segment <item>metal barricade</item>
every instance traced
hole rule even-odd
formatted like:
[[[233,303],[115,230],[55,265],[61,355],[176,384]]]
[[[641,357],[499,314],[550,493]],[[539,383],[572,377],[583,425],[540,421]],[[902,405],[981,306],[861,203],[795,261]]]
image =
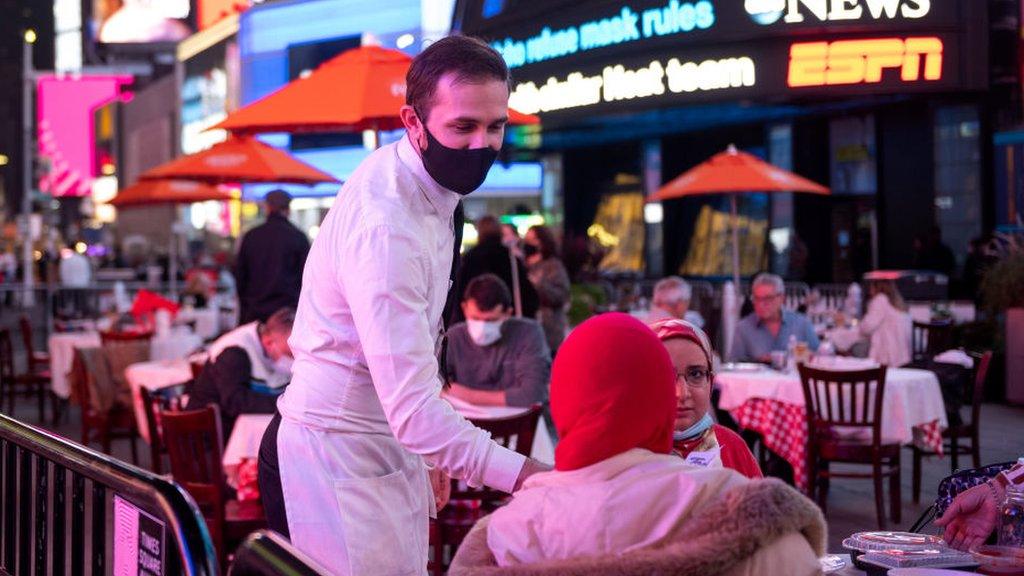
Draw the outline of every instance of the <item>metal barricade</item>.
[[[120,568],[130,567],[129,573],[175,575],[213,576],[219,573],[216,556],[205,522],[191,497],[176,483],[0,414],[0,496],[3,506],[0,515],[0,575],[93,574],[120,573]]]
[[[273,531],[261,530],[250,535],[236,552],[234,561],[229,570],[229,576],[327,576],[330,572],[297,550],[280,535]]]

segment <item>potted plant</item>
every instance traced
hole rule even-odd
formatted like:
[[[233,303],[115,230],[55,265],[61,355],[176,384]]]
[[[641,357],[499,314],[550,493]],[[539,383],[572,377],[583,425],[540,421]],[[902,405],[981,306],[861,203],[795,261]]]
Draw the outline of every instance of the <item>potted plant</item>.
[[[1024,234],[998,234],[990,246],[989,253],[995,260],[984,275],[982,283],[982,292],[984,303],[989,312],[1000,317],[1003,325],[1006,375],[1006,398],[1009,403],[1024,404]]]

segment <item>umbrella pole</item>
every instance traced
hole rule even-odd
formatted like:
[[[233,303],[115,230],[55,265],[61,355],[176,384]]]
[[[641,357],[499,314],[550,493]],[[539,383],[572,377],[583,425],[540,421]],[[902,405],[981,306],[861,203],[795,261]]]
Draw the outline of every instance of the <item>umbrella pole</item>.
[[[738,294],[740,294],[740,279],[738,221],[738,202],[736,192],[730,195],[730,213],[732,241],[732,262],[733,280]]]
[[[171,225],[171,240],[169,254],[169,264],[168,268],[170,293],[172,300],[177,301],[177,274],[178,270],[177,259],[178,246],[177,229],[177,209],[175,206],[175,213]]]

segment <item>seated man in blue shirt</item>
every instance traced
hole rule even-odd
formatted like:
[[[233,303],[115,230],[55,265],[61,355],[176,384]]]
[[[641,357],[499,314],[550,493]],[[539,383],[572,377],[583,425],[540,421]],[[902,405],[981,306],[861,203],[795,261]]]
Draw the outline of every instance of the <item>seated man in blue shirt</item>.
[[[779,276],[764,273],[757,276],[753,281],[752,290],[754,313],[742,318],[737,325],[729,358],[732,362],[741,361],[770,362],[771,351],[786,351],[791,336],[795,336],[797,342],[806,342],[811,351],[817,351],[819,341],[812,324],[805,316],[782,308],[785,292],[783,280]]]
[[[476,405],[527,407],[546,400],[549,381],[551,361],[550,353],[543,330],[535,320],[511,317],[512,299],[508,288],[499,276],[488,273],[476,277],[467,284],[461,305],[466,321],[455,325],[448,331],[448,346],[446,362],[450,383],[447,394]]]

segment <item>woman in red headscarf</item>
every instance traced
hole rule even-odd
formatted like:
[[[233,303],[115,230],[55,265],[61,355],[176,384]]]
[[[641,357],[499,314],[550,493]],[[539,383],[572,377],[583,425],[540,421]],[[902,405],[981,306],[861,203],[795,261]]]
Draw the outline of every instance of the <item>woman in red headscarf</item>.
[[[709,339],[701,329],[684,320],[668,319],[657,322],[651,326],[668,351],[676,374],[675,388],[677,401],[673,437],[673,446],[676,453],[691,463],[699,466],[724,467],[733,469],[750,478],[759,478],[763,476],[755,458],[741,437],[731,430],[715,423],[711,416],[711,402],[710,398],[713,378],[712,350]]]
[[[821,572],[815,552],[822,553],[825,527],[819,510],[810,501],[777,480],[750,481],[731,469],[697,467],[672,454],[672,434],[676,411],[675,371],[666,348],[647,326],[627,314],[602,314],[579,325],[564,342],[552,368],[550,407],[560,438],[555,455],[555,470],[531,476],[510,503],[479,522],[463,542],[448,572],[454,575],[493,574],[496,565],[502,574],[567,575],[771,574],[803,575]]]

